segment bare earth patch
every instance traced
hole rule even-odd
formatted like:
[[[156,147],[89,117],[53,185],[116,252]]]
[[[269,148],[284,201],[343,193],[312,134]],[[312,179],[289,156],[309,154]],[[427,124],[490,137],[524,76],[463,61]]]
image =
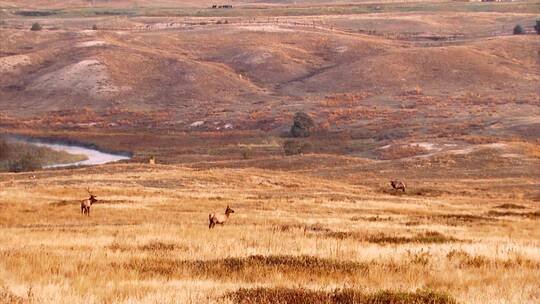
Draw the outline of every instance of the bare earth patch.
[[[29,65],[31,64],[31,60],[29,56],[25,55],[14,55],[12,56],[1,57],[0,60],[0,73],[4,73],[11,72],[15,71],[19,66]]]
[[[64,90],[68,90],[73,93],[83,94],[87,94],[93,97],[107,97],[116,93],[120,90],[113,85],[108,73],[107,68],[104,64],[97,60],[93,59],[87,59],[64,67],[56,71],[45,74],[34,81],[28,88],[29,90],[51,92]]]
[[[94,41],[88,41],[82,42],[77,44],[76,47],[83,48],[89,47],[104,46],[108,44],[104,41],[96,40],[92,40]]]

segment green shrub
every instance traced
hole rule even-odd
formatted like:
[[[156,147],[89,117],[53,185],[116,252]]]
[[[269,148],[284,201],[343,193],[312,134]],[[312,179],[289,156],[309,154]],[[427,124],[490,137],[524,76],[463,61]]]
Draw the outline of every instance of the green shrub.
[[[297,137],[309,137],[314,126],[315,125],[313,119],[307,114],[303,112],[297,112],[294,117],[293,122],[293,124],[291,128],[291,132],[292,136]]]
[[[57,13],[57,11],[45,10],[38,10],[40,11],[35,10],[33,11],[18,11],[14,13],[17,15],[28,17],[43,17],[47,16],[56,15]]]
[[[518,35],[525,34],[525,29],[519,24],[514,27],[513,32],[514,35]]]
[[[37,23],[33,23],[31,27],[31,31],[39,31],[43,28],[42,27],[40,24],[36,22]]]

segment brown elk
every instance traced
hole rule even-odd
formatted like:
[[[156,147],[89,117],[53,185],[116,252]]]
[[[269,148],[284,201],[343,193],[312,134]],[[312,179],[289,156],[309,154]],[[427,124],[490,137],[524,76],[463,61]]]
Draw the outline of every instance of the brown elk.
[[[223,225],[228,219],[231,213],[234,213],[234,210],[232,209],[227,205],[224,215],[219,215],[215,213],[210,213],[209,216],[209,229],[214,228],[215,225],[218,224]]]
[[[88,188],[87,187],[87,191],[90,196],[88,199],[82,201],[81,204],[81,214],[89,216],[90,214],[90,209],[91,205],[97,202],[96,196],[92,194]]]
[[[406,190],[406,188],[405,183],[399,180],[394,180],[390,181],[390,184],[394,190],[402,190],[404,193]]]

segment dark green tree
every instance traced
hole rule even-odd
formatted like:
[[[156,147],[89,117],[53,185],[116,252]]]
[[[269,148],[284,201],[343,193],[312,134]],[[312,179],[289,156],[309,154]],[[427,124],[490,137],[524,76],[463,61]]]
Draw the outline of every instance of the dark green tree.
[[[43,28],[42,27],[40,24],[36,22],[37,23],[33,23],[31,27],[31,31],[39,31]]]
[[[525,34],[525,29],[519,24],[514,27],[513,32],[514,35],[518,35]]]
[[[314,126],[315,125],[313,119],[307,114],[303,112],[297,112],[294,117],[293,122],[293,124],[291,128],[291,133],[293,137],[309,137]]]

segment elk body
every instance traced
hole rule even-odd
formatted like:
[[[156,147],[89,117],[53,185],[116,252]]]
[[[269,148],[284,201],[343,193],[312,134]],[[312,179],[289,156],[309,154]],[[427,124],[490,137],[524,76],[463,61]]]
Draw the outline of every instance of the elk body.
[[[235,213],[233,212],[235,211],[228,206],[227,207],[224,214],[220,214],[212,213],[209,214],[209,229],[213,228],[216,224],[218,224],[223,225],[228,219],[231,213]]]
[[[399,180],[391,180],[390,183],[393,189],[398,190],[402,190],[404,192],[406,191],[406,187],[404,183],[405,182],[403,182]]]
[[[89,192],[90,197],[87,199],[82,201],[81,204],[81,214],[89,216],[90,214],[90,208],[93,203],[97,202],[96,196],[94,195],[87,189],[88,194]]]

